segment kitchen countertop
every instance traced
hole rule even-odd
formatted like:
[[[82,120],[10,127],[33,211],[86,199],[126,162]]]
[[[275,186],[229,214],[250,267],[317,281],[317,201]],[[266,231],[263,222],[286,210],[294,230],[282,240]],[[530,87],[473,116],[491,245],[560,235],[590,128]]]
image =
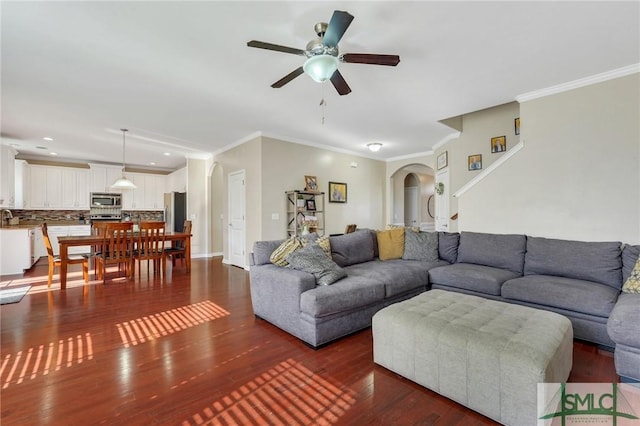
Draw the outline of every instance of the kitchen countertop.
[[[40,220],[26,220],[21,222],[17,225],[3,225],[0,229],[5,229],[9,230],[14,229],[25,229],[36,228],[41,227],[42,224],[46,222],[49,227],[54,226],[69,226],[86,225],[90,225],[83,222],[76,220],[46,220],[48,221]]]

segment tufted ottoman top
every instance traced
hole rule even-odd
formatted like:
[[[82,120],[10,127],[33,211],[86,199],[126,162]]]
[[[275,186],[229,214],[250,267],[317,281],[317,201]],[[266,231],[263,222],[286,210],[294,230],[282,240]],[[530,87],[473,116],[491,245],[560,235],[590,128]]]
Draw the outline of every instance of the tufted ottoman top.
[[[378,312],[373,318],[374,362],[504,424],[524,425],[536,423],[537,382],[564,382],[568,377],[572,363],[573,334],[571,322],[567,318],[555,313],[443,290],[431,290],[408,300],[390,306]]]

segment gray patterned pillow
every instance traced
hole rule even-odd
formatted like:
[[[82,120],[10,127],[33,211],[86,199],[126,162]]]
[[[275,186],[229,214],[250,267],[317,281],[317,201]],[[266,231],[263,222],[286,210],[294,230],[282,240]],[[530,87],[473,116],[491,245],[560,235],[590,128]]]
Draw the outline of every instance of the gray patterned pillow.
[[[316,243],[312,242],[288,255],[286,259],[289,264],[288,266],[294,269],[310,273],[315,275],[317,285],[329,285],[347,276],[346,272],[342,268],[329,258],[320,246]]]
[[[439,260],[438,251],[438,232],[414,232],[407,229],[405,233],[404,252],[402,259],[407,260],[416,260],[434,262]]]

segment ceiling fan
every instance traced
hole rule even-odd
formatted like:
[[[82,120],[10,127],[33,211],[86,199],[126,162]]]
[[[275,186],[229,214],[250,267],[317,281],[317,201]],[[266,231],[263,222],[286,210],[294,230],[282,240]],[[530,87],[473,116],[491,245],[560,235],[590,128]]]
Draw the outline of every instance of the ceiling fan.
[[[304,56],[307,58],[304,64],[270,86],[274,88],[280,88],[303,73],[307,73],[314,81],[321,82],[330,80],[340,95],[346,95],[352,91],[338,69],[338,62],[370,64],[376,65],[395,66],[400,62],[399,55],[393,55],[353,53],[339,54],[338,43],[351,23],[354,17],[347,12],[335,10],[329,23],[320,22],[313,27],[319,38],[311,40],[307,45],[305,50],[294,48],[253,40],[248,42],[246,46]]]

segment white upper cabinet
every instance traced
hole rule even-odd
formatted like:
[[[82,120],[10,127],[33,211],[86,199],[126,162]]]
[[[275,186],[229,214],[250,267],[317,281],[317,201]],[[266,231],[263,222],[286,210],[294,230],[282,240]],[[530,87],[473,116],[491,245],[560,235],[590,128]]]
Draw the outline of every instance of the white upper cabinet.
[[[62,171],[63,167],[32,165],[30,168],[29,197],[28,207],[36,209],[58,209],[62,208]]]
[[[15,208],[15,159],[16,151],[10,146],[3,144],[0,147],[0,207],[5,208]]]
[[[90,181],[89,192],[118,192],[111,189],[110,187],[122,174],[122,166],[117,166],[94,164],[89,164],[90,168]]]
[[[137,188],[130,190],[122,191],[123,195],[123,210],[162,210],[164,205],[164,192],[166,176],[157,174],[135,173],[126,173],[127,178],[135,184]]]
[[[89,170],[83,169],[67,168],[63,168],[62,173],[62,207],[66,209],[80,209],[84,210],[89,209],[89,181],[90,175]]]

